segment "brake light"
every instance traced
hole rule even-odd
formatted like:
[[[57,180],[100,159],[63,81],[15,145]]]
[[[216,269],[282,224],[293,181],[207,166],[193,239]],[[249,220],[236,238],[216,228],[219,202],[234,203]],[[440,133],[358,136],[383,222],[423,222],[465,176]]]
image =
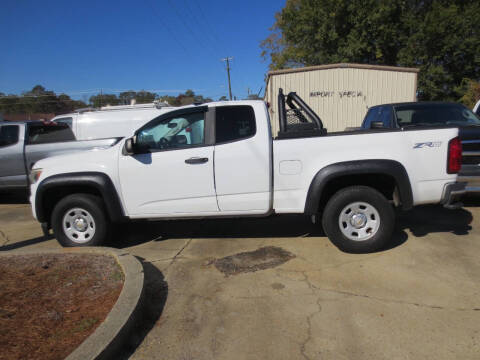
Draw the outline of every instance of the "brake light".
[[[447,173],[452,174],[458,173],[460,171],[462,159],[462,145],[459,137],[449,140],[448,151]]]

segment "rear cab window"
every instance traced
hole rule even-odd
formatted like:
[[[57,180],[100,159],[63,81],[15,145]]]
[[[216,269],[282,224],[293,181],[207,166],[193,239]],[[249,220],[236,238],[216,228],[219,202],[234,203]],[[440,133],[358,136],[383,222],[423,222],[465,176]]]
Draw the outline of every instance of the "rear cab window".
[[[380,107],[374,107],[376,108],[372,108],[368,111],[363,124],[362,127],[365,129],[370,129],[371,125],[372,122],[376,121],[377,118],[379,114]]]
[[[30,124],[28,131],[27,145],[31,145],[51,143],[73,141],[76,140],[73,132],[71,128],[68,123],[58,122],[60,123],[54,122],[50,123]]]
[[[19,139],[19,126],[17,125],[1,125],[0,128],[0,147],[4,147],[13,145],[17,143]]]
[[[237,105],[233,106],[220,106],[215,109],[215,140],[216,144],[237,141],[251,137],[256,134],[256,123],[254,111],[252,107],[247,105]]]

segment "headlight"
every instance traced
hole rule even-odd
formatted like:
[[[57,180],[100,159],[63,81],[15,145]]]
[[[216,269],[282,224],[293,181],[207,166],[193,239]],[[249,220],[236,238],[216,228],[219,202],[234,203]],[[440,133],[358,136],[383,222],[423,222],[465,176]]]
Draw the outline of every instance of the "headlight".
[[[29,180],[31,184],[35,184],[41,175],[43,170],[44,169],[32,169],[29,176]]]

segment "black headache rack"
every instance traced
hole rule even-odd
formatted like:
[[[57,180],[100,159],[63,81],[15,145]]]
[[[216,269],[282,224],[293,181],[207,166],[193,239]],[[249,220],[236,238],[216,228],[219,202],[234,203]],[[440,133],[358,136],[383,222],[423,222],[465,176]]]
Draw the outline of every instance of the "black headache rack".
[[[286,138],[309,137],[326,135],[327,131],[323,126],[322,122],[318,115],[294,92],[290,92],[286,97],[283,93],[283,89],[280,88],[278,95],[278,106],[280,130],[277,136],[278,139]]]

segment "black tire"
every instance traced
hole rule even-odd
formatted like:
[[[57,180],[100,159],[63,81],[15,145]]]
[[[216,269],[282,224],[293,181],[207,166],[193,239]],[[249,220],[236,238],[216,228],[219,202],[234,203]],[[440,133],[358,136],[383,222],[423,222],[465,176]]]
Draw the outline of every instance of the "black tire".
[[[79,193],[67,196],[58,202],[54,208],[51,218],[52,229],[57,240],[63,247],[94,246],[100,246],[108,239],[108,231],[109,221],[107,217],[102,199],[96,196],[88,194]],[[71,209],[84,209],[83,213],[80,211],[79,217],[83,217],[82,213],[91,216],[81,220],[83,226],[87,221],[84,219],[92,219],[91,223],[86,225],[87,230],[82,232],[73,230],[77,235],[77,240],[74,241],[64,232],[63,221]],[[74,217],[76,212],[71,212],[68,216]],[[78,235],[88,238],[82,239],[78,239]],[[76,236],[73,233],[71,237]]]
[[[340,190],[331,197],[324,210],[322,220],[323,229],[330,240],[340,249],[347,252],[356,253],[362,253],[373,252],[383,248],[390,239],[394,229],[395,223],[395,215],[393,207],[389,202],[381,193],[374,189],[366,186],[352,186]],[[368,223],[363,227],[365,240],[355,240],[351,238],[355,237],[355,229],[352,223],[348,224],[345,222],[340,223],[340,216],[346,217],[350,216],[349,208],[351,204],[363,203],[375,209],[379,217],[379,222],[376,226],[376,231],[369,227]],[[365,210],[364,218],[359,219],[368,221],[369,216],[375,221],[375,215],[365,215],[369,210]],[[345,235],[345,233],[350,234],[350,238]],[[343,215],[341,213],[346,209]],[[359,212],[363,211],[359,208]]]

